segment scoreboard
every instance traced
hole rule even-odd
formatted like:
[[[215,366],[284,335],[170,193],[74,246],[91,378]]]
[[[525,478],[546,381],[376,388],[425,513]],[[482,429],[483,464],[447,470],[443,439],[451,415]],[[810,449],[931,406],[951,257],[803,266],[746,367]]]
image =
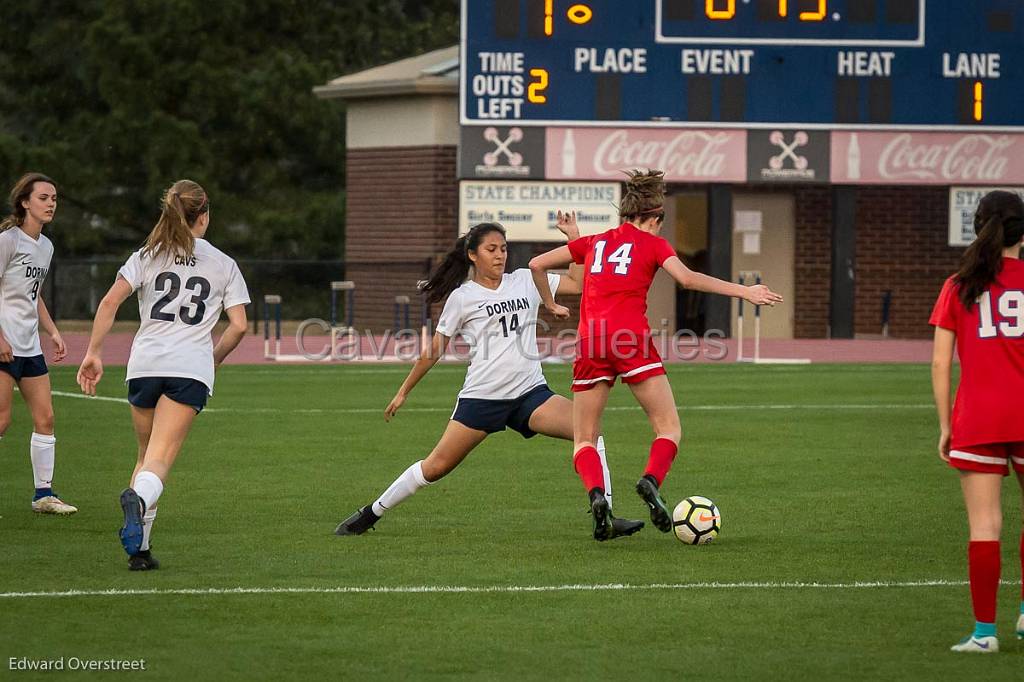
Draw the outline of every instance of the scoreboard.
[[[462,0],[460,118],[462,125],[513,124],[525,126],[635,126],[763,128],[783,126],[829,129],[949,129],[1024,130],[1024,0],[516,0]]]

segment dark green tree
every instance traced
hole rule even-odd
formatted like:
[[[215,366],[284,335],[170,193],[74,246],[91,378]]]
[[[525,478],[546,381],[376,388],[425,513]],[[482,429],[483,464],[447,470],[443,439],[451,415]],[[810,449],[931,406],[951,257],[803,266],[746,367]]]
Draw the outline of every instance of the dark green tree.
[[[458,0],[57,0],[42,3],[1,3],[0,21],[5,39],[0,55],[0,176],[8,187],[26,169],[43,171],[58,180],[63,198],[54,231],[59,255],[120,255],[137,246],[157,218],[161,190],[185,176],[203,184],[210,193],[217,242],[239,257],[326,258],[342,256],[344,212],[344,112],[337,102],[320,101],[311,92],[312,87],[340,75],[456,43],[458,34]]]

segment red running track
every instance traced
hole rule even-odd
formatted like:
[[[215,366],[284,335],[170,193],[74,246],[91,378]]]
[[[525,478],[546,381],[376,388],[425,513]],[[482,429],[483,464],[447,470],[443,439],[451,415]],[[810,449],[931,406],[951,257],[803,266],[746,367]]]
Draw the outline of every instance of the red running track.
[[[831,340],[805,339],[787,340],[761,339],[761,358],[808,359],[814,363],[928,363],[931,359],[931,341],[879,339]],[[250,335],[246,337],[226,362],[230,364],[288,364],[316,362],[302,357],[294,337],[282,339],[281,353],[293,357],[283,361],[265,359],[263,337]],[[356,353],[354,343],[339,348],[350,357],[360,355],[363,362],[412,362],[417,351],[414,343],[404,343],[396,359],[394,339],[386,341],[380,336],[360,338],[360,353]],[[686,345],[662,354],[668,362],[694,362],[703,363],[736,361],[736,345],[734,340],[723,340],[714,344]],[[104,346],[104,363],[111,365],[124,365],[127,361],[133,334],[116,333],[108,336]],[[69,354],[62,364],[78,366],[88,345],[88,333],[69,333],[64,336]],[[571,344],[559,344],[551,339],[540,339],[542,355],[550,354],[545,349],[554,348],[562,350],[561,358],[569,362],[572,357]],[[329,337],[309,336],[305,348],[315,354],[329,346]],[[465,359],[463,344],[455,344],[456,351],[445,360]],[[754,349],[750,340],[745,343],[744,353],[748,358]],[[44,340],[44,351],[49,359],[51,353],[49,342]],[[343,364],[347,360],[335,360],[334,364]]]

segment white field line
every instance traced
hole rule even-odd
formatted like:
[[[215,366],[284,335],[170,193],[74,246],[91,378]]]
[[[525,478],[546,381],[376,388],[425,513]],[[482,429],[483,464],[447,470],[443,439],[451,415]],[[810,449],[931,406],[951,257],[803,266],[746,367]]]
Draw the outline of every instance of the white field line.
[[[21,599],[55,597],[182,596],[261,595],[292,594],[493,594],[636,591],[721,590],[747,589],[770,590],[819,590],[886,589],[945,587],[962,587],[969,584],[963,580],[923,579],[911,581],[799,582],[714,582],[635,584],[621,583],[599,584],[459,586],[455,585],[389,586],[285,587],[188,588],[79,590],[20,592],[0,592],[0,599]],[[1002,580],[1002,585],[1019,585],[1017,581]]]
[[[914,410],[935,408],[930,404],[756,404],[750,405],[734,404],[732,405],[676,405],[677,410],[688,411],[729,411],[762,410],[880,410],[906,409]],[[296,408],[292,409],[272,408],[206,408],[205,412],[278,413],[313,414],[368,414],[383,413],[383,408]],[[53,396],[113,402],[128,404],[127,399],[107,396],[97,396],[93,397],[78,393],[53,390]],[[451,412],[452,407],[438,407],[402,408],[400,412]],[[605,411],[637,411],[641,409],[637,404],[627,406],[607,406]]]

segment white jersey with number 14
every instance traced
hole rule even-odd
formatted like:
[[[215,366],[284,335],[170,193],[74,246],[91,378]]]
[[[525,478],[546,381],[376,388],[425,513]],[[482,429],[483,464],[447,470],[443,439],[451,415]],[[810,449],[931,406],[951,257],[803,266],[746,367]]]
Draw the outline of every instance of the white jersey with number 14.
[[[212,396],[214,381],[213,343],[211,333],[223,309],[250,302],[245,282],[235,261],[203,239],[196,239],[193,257],[163,254],[155,258],[143,256],[140,250],[131,255],[118,273],[138,294],[141,325],[134,339],[128,363],[126,380],[148,377],[175,377],[196,379],[206,385]]]

